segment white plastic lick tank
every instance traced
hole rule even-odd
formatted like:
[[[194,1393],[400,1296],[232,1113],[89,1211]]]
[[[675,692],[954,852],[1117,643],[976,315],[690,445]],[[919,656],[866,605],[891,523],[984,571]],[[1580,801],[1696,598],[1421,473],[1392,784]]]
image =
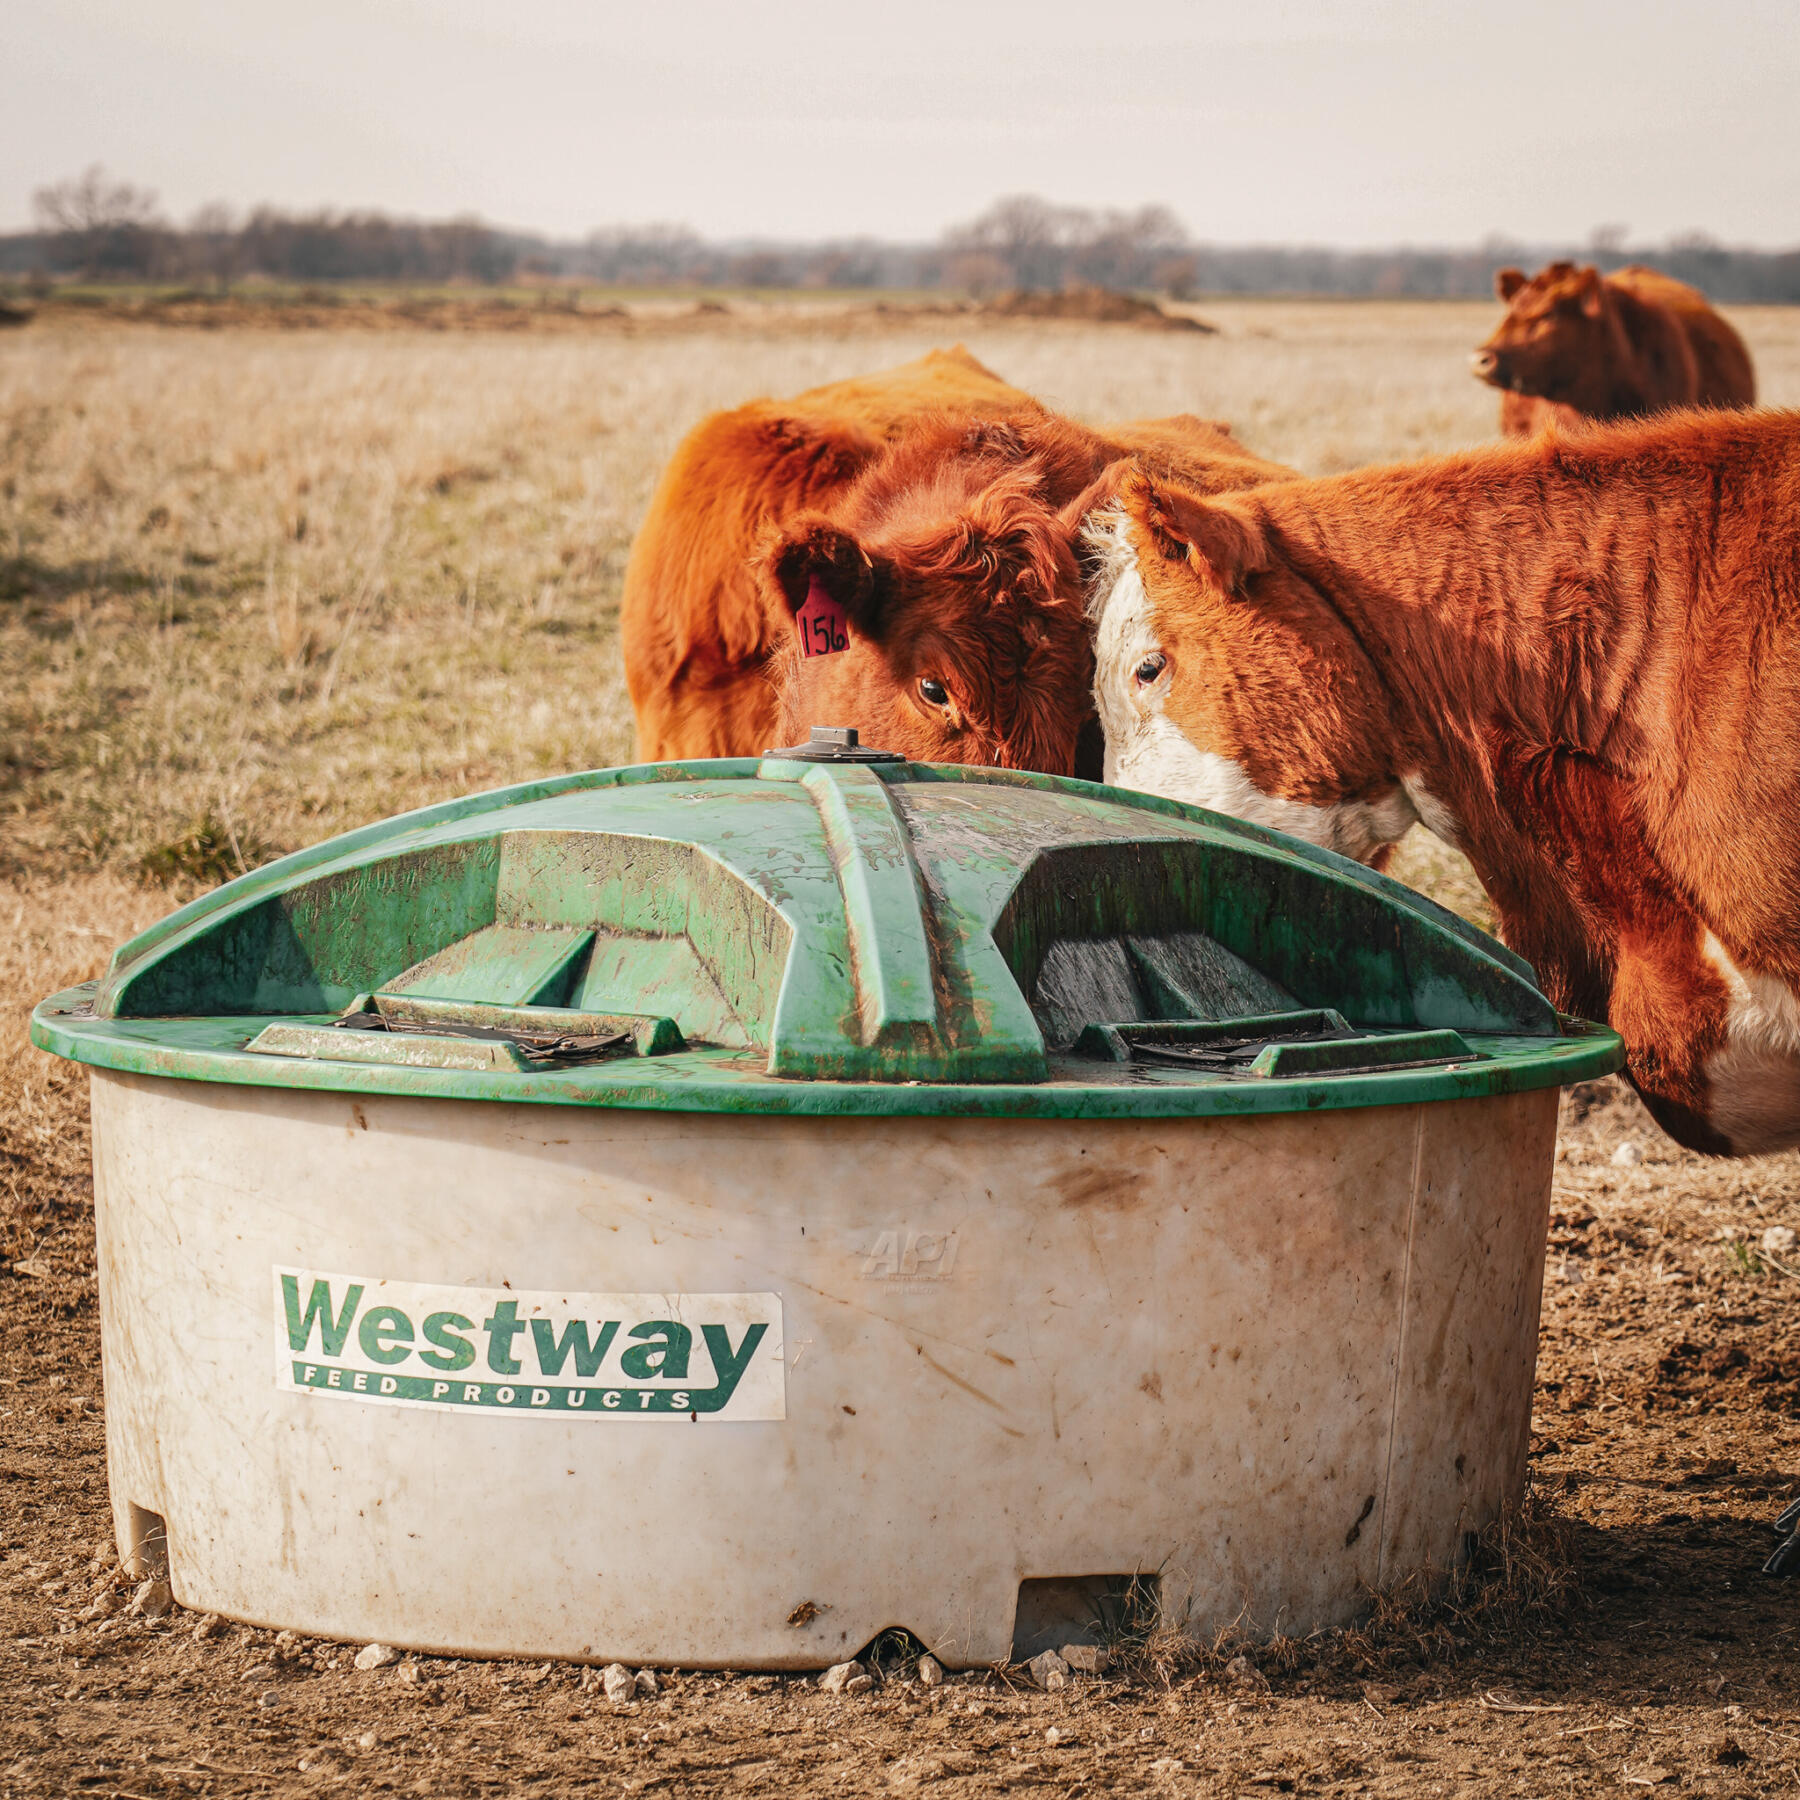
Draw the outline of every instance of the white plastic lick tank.
[[[817,1668],[903,1626],[954,1667],[1106,1633],[1133,1576],[1172,1628],[1304,1631],[1353,1618],[1373,1588],[1449,1566],[1522,1485],[1558,1084],[1617,1066],[1613,1036],[1557,1018],[1517,959],[1412,893],[1326,853],[1189,808],[1071,781],[867,758],[603,770],[414,814],[272,865],[185,909],[119,951],[104,982],[48,999],[33,1018],[38,1043],[91,1064],[110,1480],[122,1547],[163,1546],[179,1602],[259,1624],[439,1651],[744,1668]]]

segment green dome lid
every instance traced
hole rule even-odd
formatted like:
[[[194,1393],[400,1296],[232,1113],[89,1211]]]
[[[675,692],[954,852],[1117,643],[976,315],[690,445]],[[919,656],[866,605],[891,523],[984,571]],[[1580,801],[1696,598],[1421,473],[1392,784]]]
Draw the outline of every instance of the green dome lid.
[[[1079,781],[983,768],[916,764],[824,749],[813,756],[639,766],[549,779],[408,814],[280,860],[195,901],[120,948],[104,980],[47,999],[32,1017],[39,1046],[100,1067],[206,1081],[459,1098],[714,1111],[1113,1117],[1278,1111],[1486,1095],[1587,1079],[1621,1065],[1614,1034],[1558,1017],[1519,958],[1423,897],[1333,853],[1199,809]]]

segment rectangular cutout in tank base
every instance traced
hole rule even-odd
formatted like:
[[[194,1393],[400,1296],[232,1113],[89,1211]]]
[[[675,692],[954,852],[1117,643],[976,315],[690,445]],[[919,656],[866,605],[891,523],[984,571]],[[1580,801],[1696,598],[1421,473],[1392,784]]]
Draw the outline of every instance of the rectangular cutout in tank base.
[[[781,1299],[778,1294],[568,1294],[422,1284],[277,1266],[273,1278],[276,1385],[283,1391],[450,1412],[501,1412],[571,1421],[588,1418],[684,1424],[699,1420],[775,1421],[786,1418]]]

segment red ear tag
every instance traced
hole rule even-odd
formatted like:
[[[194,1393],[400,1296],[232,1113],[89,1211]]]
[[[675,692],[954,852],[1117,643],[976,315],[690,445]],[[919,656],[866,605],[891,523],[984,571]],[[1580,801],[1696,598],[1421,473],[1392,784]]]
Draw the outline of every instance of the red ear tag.
[[[838,653],[848,649],[847,618],[843,608],[817,577],[811,578],[806,598],[794,616],[803,654],[808,658]]]

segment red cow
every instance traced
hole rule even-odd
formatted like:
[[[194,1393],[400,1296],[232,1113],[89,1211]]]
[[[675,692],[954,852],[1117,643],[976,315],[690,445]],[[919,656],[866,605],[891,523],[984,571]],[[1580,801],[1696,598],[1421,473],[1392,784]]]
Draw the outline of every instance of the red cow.
[[[1516,436],[1581,418],[1614,419],[1684,406],[1747,407],[1755,402],[1755,379],[1749,355],[1740,337],[1698,291],[1645,266],[1633,265],[1603,277],[1596,268],[1555,261],[1529,280],[1519,268],[1503,268],[1494,277],[1497,296],[1510,304],[1504,320],[1471,360],[1476,377],[1502,390],[1502,432]]]
[[[1683,1144],[1711,1152],[1754,1153],[1800,1142],[1800,415],[1692,412],[1516,442],[1465,455],[1211,499],[1149,474],[1125,479],[1121,509],[1089,527],[1102,570],[1095,586],[1097,690],[1109,779],[1249,818],[1363,859],[1419,822],[1467,854],[1497,909],[1506,939],[1532,961],[1559,1008],[1609,1020],[1626,1042],[1629,1073],[1661,1125]]]
[[[1221,427],[1184,417],[1097,433],[1058,418],[957,349],[887,373],[812,391],[789,403],[759,402],[707,419],[686,438],[662,477],[627,570],[621,633],[642,758],[749,754],[820,724],[855,724],[884,747],[1072,771],[1079,730],[1093,715],[1071,521],[1055,515],[1112,465],[1138,451],[1171,457],[1201,487],[1239,486],[1289,473],[1250,455]],[[795,620],[816,576],[827,623],[824,656],[802,657]],[[944,667],[917,671],[905,631],[923,631]],[[1022,728],[1018,682],[1034,689],[1025,711],[1059,716],[1055,729]],[[907,558],[908,602],[889,604],[894,554]],[[842,585],[861,567],[869,570],[868,592]],[[945,702],[923,700],[925,679]]]
[[[707,418],[683,440],[661,477],[632,550],[624,585],[620,625],[627,678],[637,722],[637,754],[645,760],[757,753],[775,739],[778,705],[765,667],[785,628],[765,615],[748,563],[752,546],[769,521],[831,502],[913,421],[947,408],[972,418],[1038,418],[1044,411],[1030,396],[1006,383],[958,346],[892,370],[816,388],[787,401],[757,400]]]

